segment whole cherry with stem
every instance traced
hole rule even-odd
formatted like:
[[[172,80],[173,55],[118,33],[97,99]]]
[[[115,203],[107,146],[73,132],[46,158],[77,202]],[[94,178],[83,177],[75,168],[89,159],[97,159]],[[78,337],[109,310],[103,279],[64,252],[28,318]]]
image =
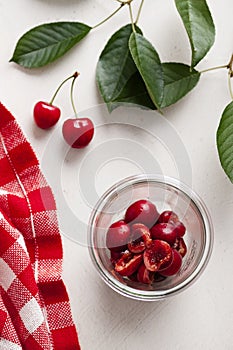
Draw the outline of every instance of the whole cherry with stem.
[[[54,100],[62,86],[69,80],[73,78],[75,79],[78,75],[77,71],[71,76],[70,76],[64,80],[62,82],[58,87],[54,94],[52,98],[49,102],[40,101],[35,104],[33,112],[34,119],[37,126],[43,129],[48,129],[53,126],[57,123],[60,117],[61,113],[60,108],[54,105],[53,104]]]
[[[75,118],[70,118],[66,120],[63,124],[62,131],[63,137],[67,144],[73,148],[77,148],[77,149],[86,147],[89,144],[93,137],[94,133],[94,126],[92,122],[89,118],[85,117],[80,118],[77,113],[74,102],[73,94],[74,86],[75,79],[76,79],[78,75],[73,77],[73,80],[71,85],[70,96],[73,109],[75,116]]]

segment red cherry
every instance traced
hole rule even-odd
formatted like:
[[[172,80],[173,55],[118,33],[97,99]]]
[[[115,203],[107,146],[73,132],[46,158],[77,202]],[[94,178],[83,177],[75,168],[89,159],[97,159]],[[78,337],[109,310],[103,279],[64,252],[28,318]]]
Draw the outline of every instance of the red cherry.
[[[186,228],[182,222],[178,221],[175,223],[175,225],[177,236],[178,237],[183,237],[185,235],[186,229]]]
[[[127,248],[127,244],[129,240],[130,231],[130,227],[122,220],[121,220],[112,224],[109,228],[106,237],[106,246],[111,250],[118,251],[122,251],[126,249]]]
[[[166,267],[170,265],[172,261],[172,250],[170,246],[167,242],[160,240],[154,240],[148,248],[144,251],[143,255],[144,263],[146,267],[149,271],[155,272]]]
[[[151,202],[147,200],[138,200],[129,206],[125,214],[125,221],[128,223],[141,223],[145,225],[150,228],[157,220],[159,216],[159,214],[157,210],[155,205]]]
[[[59,108],[49,103],[41,101],[38,101],[34,107],[34,109],[33,113],[35,122],[37,126],[43,129],[47,129],[55,125],[58,121],[61,113]]]
[[[177,214],[172,211],[168,210],[165,210],[167,211],[162,212],[159,217],[158,222],[161,223],[166,223],[170,222],[174,223],[178,221],[179,220]]]
[[[89,118],[75,118],[73,119],[68,119],[64,122],[62,130],[63,136],[66,142],[73,148],[83,148],[87,146],[89,144],[93,137],[94,133],[94,126],[92,122]]]
[[[171,264],[166,268],[160,271],[160,275],[161,274],[164,276],[170,276],[174,275],[180,270],[182,263],[182,257],[177,250],[173,249],[172,251],[173,255],[173,259]]]
[[[170,223],[161,223],[154,225],[151,229],[151,235],[152,239],[156,239],[163,240],[169,243],[170,244],[174,244],[177,237],[176,226]]]

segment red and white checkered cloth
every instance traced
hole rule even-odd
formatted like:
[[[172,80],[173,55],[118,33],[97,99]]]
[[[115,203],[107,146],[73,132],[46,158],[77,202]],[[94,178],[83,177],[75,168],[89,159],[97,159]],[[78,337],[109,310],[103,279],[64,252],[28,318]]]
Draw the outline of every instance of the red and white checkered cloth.
[[[62,267],[62,244],[57,219],[55,202],[52,192],[39,168],[38,161],[32,149],[12,115],[0,103],[0,350],[76,350],[80,349],[76,330],[72,318],[68,295],[61,277]]]

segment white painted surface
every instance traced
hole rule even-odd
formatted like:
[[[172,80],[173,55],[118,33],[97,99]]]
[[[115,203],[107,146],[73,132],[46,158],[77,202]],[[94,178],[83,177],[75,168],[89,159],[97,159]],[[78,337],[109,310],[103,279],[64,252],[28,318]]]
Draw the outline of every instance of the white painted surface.
[[[111,184],[122,177],[140,171],[140,165],[129,161],[134,153],[125,153],[123,159],[117,153],[113,162],[99,164],[93,169],[86,162],[99,155],[98,148],[104,142],[121,139],[125,142],[137,142],[140,147],[152,152],[164,174],[177,176],[176,160],[172,159],[174,151],[143,130],[147,123],[145,115],[135,111],[135,124],[141,124],[142,130],[124,124],[128,111],[118,112],[107,119],[98,112],[102,101],[96,88],[95,70],[98,57],[111,33],[128,21],[128,13],[126,9],[110,21],[92,33],[62,59],[44,68],[28,71],[8,62],[11,57],[16,42],[23,33],[38,24],[62,20],[75,20],[94,25],[117,7],[116,1],[92,0],[81,1],[69,0],[0,0],[1,19],[0,24],[0,99],[16,117],[42,163],[42,167],[57,196],[59,216],[64,231],[64,276],[70,295],[74,318],[78,328],[80,341],[83,350],[133,349],[192,350],[232,350],[233,314],[233,266],[232,262],[233,248],[232,228],[233,188],[220,167],[215,142],[215,135],[221,113],[230,100],[227,84],[227,74],[225,70],[205,73],[198,86],[184,99],[165,111],[166,122],[180,138],[191,163],[192,175],[187,178],[209,208],[215,231],[215,240],[213,254],[205,271],[198,281],[185,292],[167,301],[152,303],[144,303],[126,299],[116,294],[102,282],[92,266],[86,247],[74,242],[76,228],[71,221],[67,222],[66,212],[63,208],[64,198],[76,216],[80,216],[85,226],[92,204],[86,199],[87,193],[80,193],[78,178],[85,180],[84,171],[88,169],[87,180],[96,186],[97,197]],[[69,98],[68,86],[63,88],[56,101],[63,109],[61,124],[49,132],[38,130],[33,123],[32,116],[33,105],[39,100],[49,100],[58,83],[77,69],[81,73],[74,91],[78,111],[91,116],[98,125],[95,138],[87,150],[67,152],[61,134],[62,121],[73,115]],[[143,9],[140,25],[144,33],[155,45],[163,61],[182,61],[188,64],[190,57],[188,41],[175,9],[174,2],[169,0],[157,1],[147,0]],[[202,69],[227,63],[233,51],[232,40],[233,36],[232,15],[233,5],[231,0],[220,1],[208,0],[217,29],[215,45],[197,68]],[[85,243],[86,230],[77,235]],[[107,124],[110,120],[121,124],[113,126]],[[117,157],[121,167],[125,165],[122,172],[117,166]],[[156,118],[151,128],[157,131]],[[59,169],[56,180],[53,170]],[[135,9],[140,0],[134,0]],[[133,124],[130,116],[128,124]]]

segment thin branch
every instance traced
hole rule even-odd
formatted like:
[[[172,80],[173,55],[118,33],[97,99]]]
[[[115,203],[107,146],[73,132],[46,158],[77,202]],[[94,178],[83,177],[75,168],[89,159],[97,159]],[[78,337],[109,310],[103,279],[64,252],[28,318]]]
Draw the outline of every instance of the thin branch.
[[[141,13],[144,2],[144,0],[141,0],[141,2],[138,12],[135,22],[135,24],[137,24],[139,20]]]
[[[229,65],[227,64],[228,65],[224,65],[213,67],[200,71],[201,74],[204,73],[215,70],[226,68],[228,68]]]
[[[133,32],[136,33],[135,24],[134,23],[132,9],[131,4],[131,0],[128,4],[129,8],[130,16],[132,27]]]
[[[103,20],[95,25],[95,26],[92,27],[92,29],[94,29],[100,26],[110,19],[117,13],[118,13],[125,4],[126,3],[121,3],[121,4],[116,10]]]

